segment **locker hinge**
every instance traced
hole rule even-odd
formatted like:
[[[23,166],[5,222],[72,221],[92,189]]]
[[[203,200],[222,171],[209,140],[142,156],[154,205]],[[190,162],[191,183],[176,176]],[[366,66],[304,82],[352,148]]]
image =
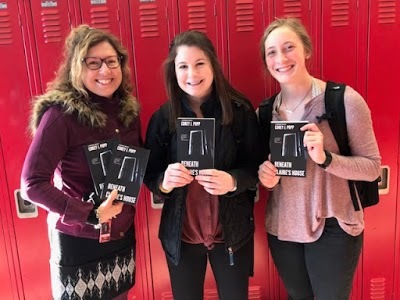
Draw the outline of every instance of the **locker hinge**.
[[[120,22],[120,18],[121,20],[120,15],[120,9],[117,9],[117,22]]]
[[[217,5],[215,1],[214,4],[214,16],[217,16],[217,10],[216,5]]]

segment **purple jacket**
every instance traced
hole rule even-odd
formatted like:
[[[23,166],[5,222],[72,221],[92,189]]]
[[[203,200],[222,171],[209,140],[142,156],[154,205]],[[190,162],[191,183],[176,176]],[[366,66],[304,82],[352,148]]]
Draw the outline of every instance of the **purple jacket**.
[[[21,180],[22,196],[48,211],[48,226],[52,226],[64,233],[76,236],[95,239],[99,237],[99,230],[92,225],[86,223],[89,213],[93,208],[93,204],[82,200],[95,190],[84,150],[85,145],[113,138],[119,138],[122,144],[142,147],[141,128],[140,119],[138,115],[139,106],[134,98],[118,99],[107,99],[91,94],[90,101],[83,99],[75,100],[68,93],[54,92],[48,98],[43,96],[36,101],[32,116],[32,124],[35,134],[24,162]],[[124,205],[122,212],[113,220],[111,238],[116,239],[121,238],[133,223],[135,211],[134,206]]]

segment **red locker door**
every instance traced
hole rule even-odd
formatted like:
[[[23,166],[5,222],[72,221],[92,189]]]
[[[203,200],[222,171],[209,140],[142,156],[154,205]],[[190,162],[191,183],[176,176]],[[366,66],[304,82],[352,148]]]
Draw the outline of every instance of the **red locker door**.
[[[367,50],[367,37],[366,33],[367,27],[367,23],[365,19],[368,10],[367,3],[357,3],[349,1],[344,1],[340,2],[334,1],[322,1],[322,17],[321,62],[322,80],[333,80],[339,82],[344,82],[356,89],[361,93],[365,95]],[[363,264],[359,263],[353,284],[351,299],[360,299],[362,294],[362,282]],[[360,262],[362,262],[364,256],[361,256]],[[368,227],[368,218],[366,221]]]
[[[251,101],[255,109],[263,98],[269,95],[272,95],[275,89],[272,78],[264,67],[262,59],[260,55],[260,41],[264,31],[265,25],[263,21],[264,17],[270,19],[268,13],[270,10],[263,8],[263,1],[259,0],[240,1],[227,1],[227,16],[228,52],[229,78],[233,86],[245,94]],[[255,223],[256,227],[255,238],[255,254],[254,277],[250,277],[249,295],[251,299],[279,299],[277,288],[279,285],[279,278],[274,269],[273,263],[270,257],[266,237],[266,233],[264,224],[265,220],[265,207],[266,199],[265,190],[262,190],[260,200],[255,205]]]
[[[260,41],[264,30],[262,0],[255,0],[241,1],[227,1],[228,43],[228,52],[229,78],[232,85],[246,95],[252,102],[256,108],[261,100],[265,98],[266,91],[270,89],[271,85],[270,76],[267,76],[260,54]]]
[[[68,1],[52,0],[53,1],[31,0],[30,5],[25,3],[28,13],[30,10],[33,21],[33,30],[34,36],[29,36],[29,42],[32,46],[35,45],[38,64],[37,66],[39,78],[39,83],[41,84],[42,92],[44,92],[46,88],[46,83],[54,78],[54,73],[56,70],[61,59],[61,53],[65,38],[69,32],[71,23],[69,18],[70,16],[69,5]]]
[[[367,3],[364,2],[359,4],[354,1],[322,1],[322,38],[321,42],[322,56],[322,79],[343,82],[359,90],[357,85],[359,78],[365,81],[366,75],[366,54],[365,50],[367,41],[365,36],[366,22],[360,18],[367,15]]]
[[[12,254],[14,267],[18,280],[18,289],[13,292],[18,293],[20,299],[50,299],[50,285],[48,265],[48,259],[47,230],[45,224],[45,212],[41,212],[39,218],[33,219],[21,219],[17,217],[18,213],[22,217],[26,216],[29,210],[16,211],[14,192],[18,190],[20,185],[20,173],[29,141],[26,130],[28,115],[30,108],[29,100],[31,96],[30,85],[35,77],[31,67],[33,62],[29,60],[33,51],[29,46],[25,47],[24,43],[34,40],[32,36],[24,35],[21,29],[27,30],[31,27],[26,18],[25,10],[18,11],[18,3],[22,9],[23,4],[16,1],[10,1],[6,4],[1,3],[0,54],[2,58],[2,68],[4,75],[0,84],[0,110],[2,114],[0,121],[0,130],[2,146],[2,155],[5,161],[0,163],[4,169],[0,170],[5,177],[0,181],[8,185],[3,189],[2,200],[7,213],[1,219],[9,218],[9,231],[11,246],[10,256]]]
[[[396,57],[400,44],[398,38],[400,31],[400,2],[395,0],[371,0],[369,16],[369,40],[367,86],[367,101],[372,113],[373,122],[382,158],[382,164],[388,166],[390,170],[390,176],[388,184],[388,193],[380,195],[380,202],[378,206],[366,209],[366,223],[363,262],[363,299],[392,299],[394,288],[400,284],[393,282],[395,257],[399,254],[399,248],[395,248],[396,231],[400,229],[396,212],[399,179],[398,162],[399,137],[400,107],[398,98],[398,78],[397,74],[400,67],[400,62]]]
[[[395,289],[394,294],[394,299],[399,299],[400,297],[400,226],[399,222],[397,222],[396,231],[396,236],[395,257],[395,268],[394,285]],[[400,163],[400,142],[398,142],[398,151],[397,164],[399,167]],[[400,190],[398,187],[397,192],[397,199],[396,203],[400,202]],[[397,205],[397,216],[399,216],[400,214],[400,205]],[[400,176],[400,167],[398,170],[397,176],[397,180],[399,180]],[[396,35],[400,35],[400,30],[398,30]],[[399,121],[399,133],[400,131],[400,119]],[[397,140],[400,141],[400,135]],[[399,44],[397,48],[399,48],[400,46]]]
[[[195,0],[178,0],[179,32],[187,30],[197,30],[206,33],[207,35],[213,43],[225,74],[228,74],[228,68],[226,60],[227,56],[226,47],[226,0],[199,1]]]
[[[142,105],[141,115],[144,133],[152,113],[166,100],[162,72],[162,63],[167,57],[169,44],[173,35],[177,30],[176,25],[177,17],[173,15],[176,11],[176,2],[167,0],[153,1],[131,0],[129,5],[132,33],[132,54],[135,62],[136,86],[138,99]],[[148,190],[143,188],[136,217],[136,231],[138,236],[137,245],[137,251],[143,254],[140,256],[143,279],[144,290],[149,294],[142,299],[172,299],[168,272],[164,254],[158,236],[158,231],[161,213],[159,209],[152,208]]]
[[[11,245],[10,232],[13,228],[9,226],[9,219],[11,218],[10,211],[10,204],[8,201],[8,189],[5,171],[5,167],[3,157],[3,153],[1,143],[1,134],[0,137],[0,280],[1,284],[0,295],[0,299],[18,299],[18,293],[20,292],[17,285],[17,279],[15,271],[15,262],[14,263],[15,252]],[[4,16],[2,9],[0,5],[0,15]]]

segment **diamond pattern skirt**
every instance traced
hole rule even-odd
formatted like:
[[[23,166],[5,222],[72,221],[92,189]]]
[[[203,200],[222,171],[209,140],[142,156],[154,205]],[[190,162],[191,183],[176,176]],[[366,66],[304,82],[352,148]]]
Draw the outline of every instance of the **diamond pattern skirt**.
[[[49,234],[50,238],[51,254],[50,262],[51,280],[53,299],[68,300],[96,300],[100,299],[105,300],[111,299],[127,291],[134,285],[135,279],[135,239],[133,226],[131,227],[122,239],[105,243],[99,243],[98,240],[76,237],[61,233],[55,229],[51,229]]]

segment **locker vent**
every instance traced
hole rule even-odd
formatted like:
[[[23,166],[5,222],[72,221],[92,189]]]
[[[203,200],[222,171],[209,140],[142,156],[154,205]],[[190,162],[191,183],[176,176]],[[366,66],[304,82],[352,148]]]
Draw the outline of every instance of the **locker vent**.
[[[378,23],[384,24],[387,23],[395,23],[396,21],[396,5],[395,0],[380,0],[378,6]]]
[[[302,6],[301,8],[302,1],[300,0],[285,0],[283,6],[283,11],[285,16],[287,17],[289,16],[294,17],[301,18],[302,14]]]
[[[205,33],[207,32],[206,27],[207,22],[206,21],[206,2],[204,1],[194,1],[188,3],[188,29],[201,31],[201,32]]]
[[[386,285],[385,278],[374,278],[370,280],[370,299],[375,299],[373,300],[381,299],[385,299],[385,295],[386,289],[385,291]]]
[[[249,32],[254,31],[254,9],[253,0],[241,0],[236,1],[236,30],[239,32]]]
[[[101,29],[109,30],[110,28],[110,19],[109,8],[106,6],[98,6],[94,7],[90,7],[90,15],[91,25],[96,28]]]
[[[173,300],[173,297],[172,292],[163,292],[161,298],[161,300]]]
[[[1,11],[0,14],[0,45],[7,45],[12,44],[13,40],[12,39],[12,34],[11,17],[8,11]]]
[[[139,6],[140,24],[141,37],[156,37],[160,35],[159,30],[159,23],[157,15],[158,6],[154,3],[150,3],[152,4],[144,4]]]
[[[348,26],[349,24],[349,0],[334,0],[332,1],[331,22],[331,26],[337,27],[340,26]]]
[[[41,16],[43,32],[44,41],[46,44],[49,43],[59,43],[63,41],[61,27],[61,22],[60,13],[58,9],[45,9],[41,11]]]

